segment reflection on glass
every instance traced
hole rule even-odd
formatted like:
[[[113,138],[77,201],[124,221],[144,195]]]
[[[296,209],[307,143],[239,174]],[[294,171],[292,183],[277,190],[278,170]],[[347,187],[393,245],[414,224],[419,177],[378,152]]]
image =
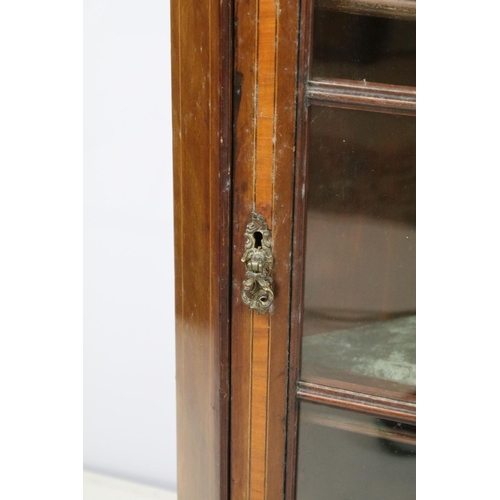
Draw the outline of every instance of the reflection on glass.
[[[301,379],[327,385],[341,381],[354,384],[364,392],[374,388],[393,391],[406,396],[415,392],[415,285],[415,193],[415,118],[372,112],[311,106],[308,160],[308,189],[304,315]]]
[[[300,417],[296,500],[413,500],[416,496],[416,465],[415,426],[335,409],[322,407],[307,403],[301,403]]]
[[[336,78],[353,80],[415,86],[416,82],[416,25],[414,20],[387,18],[338,12],[327,7],[335,3],[324,0],[316,0],[313,29],[313,49],[312,78]]]

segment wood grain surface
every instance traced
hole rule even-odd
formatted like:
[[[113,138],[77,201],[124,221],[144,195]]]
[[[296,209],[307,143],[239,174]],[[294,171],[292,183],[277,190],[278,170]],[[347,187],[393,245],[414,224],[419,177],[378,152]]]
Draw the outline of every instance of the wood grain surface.
[[[215,0],[171,0],[173,130],[175,247],[177,401],[178,500],[228,500],[229,375],[230,233],[230,208],[231,178],[230,174],[231,120],[231,53],[232,41],[231,2],[219,2]]]

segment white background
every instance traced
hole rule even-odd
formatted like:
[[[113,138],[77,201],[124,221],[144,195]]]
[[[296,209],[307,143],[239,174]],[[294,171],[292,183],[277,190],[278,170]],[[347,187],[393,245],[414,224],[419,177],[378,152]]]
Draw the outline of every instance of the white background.
[[[83,274],[83,202],[82,3],[65,0],[22,0],[0,3],[0,499],[82,499],[83,347],[83,275],[87,286],[95,270],[87,266]],[[494,498],[498,489],[498,448],[497,419],[500,257],[498,239],[499,201],[498,100],[493,93],[498,91],[498,18],[493,9],[466,8],[424,1],[418,8],[417,39],[417,65],[419,96],[417,127],[417,209],[418,213],[417,264],[419,426],[417,472],[417,498]],[[111,94],[129,87],[117,75],[127,76],[151,92],[153,84],[140,73],[154,67],[150,57],[139,57],[130,43],[144,12],[148,19],[143,41],[154,33],[149,24],[163,28],[165,62],[157,56],[156,71],[168,71],[168,2],[159,5],[166,17],[158,19],[152,1],[115,3],[102,0],[100,4],[105,12],[114,5],[107,27],[92,28],[103,41],[101,54],[89,46],[95,55],[113,63],[110,46],[115,48],[114,70],[110,71],[106,85]],[[131,408],[143,393],[154,394],[142,415],[151,414],[172,398],[162,392],[172,379],[171,350],[167,349],[163,375],[136,379],[136,387],[115,375],[138,369],[123,356],[123,345],[140,349],[130,338],[122,342],[115,333],[114,349],[100,363],[107,386]],[[125,456],[139,442],[154,434],[166,484],[173,434],[169,419],[150,432],[148,416],[120,425],[120,420],[129,416],[103,412],[94,418],[109,419],[102,438],[115,427],[121,427],[122,449],[114,441],[102,446],[100,455],[120,452]],[[145,101],[150,108],[142,117],[152,121],[151,97],[145,91],[123,92],[132,99],[118,106],[122,124],[130,111],[134,117]],[[106,184],[118,184],[129,168],[89,185],[86,158],[85,182],[98,207],[102,206]],[[118,127],[101,130],[107,140],[122,132],[122,139],[144,138],[137,126],[133,135],[124,132]],[[133,146],[117,140],[107,157],[119,156],[125,145],[135,161]],[[139,265],[137,245],[116,259]],[[93,63],[86,52],[86,81],[94,81]],[[141,273],[131,267],[122,271],[136,284]],[[151,466],[150,455],[137,458],[142,471]],[[165,93],[157,92],[168,106],[168,78],[165,72]],[[110,275],[119,273],[111,266],[105,282],[110,290]],[[123,215],[122,226],[123,232],[133,222]],[[94,97],[86,92],[86,112]],[[117,317],[129,314],[129,301]],[[128,367],[120,372],[115,357]],[[109,409],[103,396],[99,410]],[[127,474],[139,477],[134,465]],[[119,20],[130,19],[126,29]],[[170,138],[166,137],[162,147],[168,148]],[[164,125],[168,135],[169,119],[165,118]]]
[[[89,469],[174,490],[176,481],[174,300],[171,138],[170,37],[169,4],[168,0],[84,0],[84,111],[83,130],[84,178],[83,219],[84,270],[83,277],[84,323],[83,448],[84,466]]]

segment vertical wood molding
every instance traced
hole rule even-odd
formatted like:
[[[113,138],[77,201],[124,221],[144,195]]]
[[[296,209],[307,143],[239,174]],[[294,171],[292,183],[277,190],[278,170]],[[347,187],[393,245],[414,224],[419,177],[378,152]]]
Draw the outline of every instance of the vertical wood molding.
[[[230,123],[231,110],[232,22],[231,1],[201,0],[171,0],[173,133],[176,308],[178,500],[228,500],[229,371],[230,245],[231,182],[230,167],[231,128]]]
[[[235,7],[235,93],[240,100],[234,114],[234,196],[233,275],[231,401],[231,498],[239,500],[278,500],[284,498],[285,442],[290,295],[290,264],[294,161],[298,9],[298,0],[236,0]],[[241,284],[244,278],[244,268],[239,261],[243,250],[243,234],[253,208],[265,217],[271,229],[275,266],[273,272],[275,299],[271,313],[263,315],[253,314],[241,300]]]
[[[286,481],[286,498],[296,498],[296,490],[299,408],[299,404],[296,393],[299,378],[301,357],[304,286],[305,247],[306,239],[306,221],[307,171],[306,167],[308,112],[309,108],[306,104],[305,88],[310,75],[310,59],[312,52],[312,23],[314,8],[314,0],[301,0],[298,70],[300,76],[298,80],[296,157],[294,210],[293,253],[293,263],[292,274],[295,285],[292,289],[291,306],[291,325],[289,355],[289,379],[288,383],[289,391],[287,419],[287,448]]]

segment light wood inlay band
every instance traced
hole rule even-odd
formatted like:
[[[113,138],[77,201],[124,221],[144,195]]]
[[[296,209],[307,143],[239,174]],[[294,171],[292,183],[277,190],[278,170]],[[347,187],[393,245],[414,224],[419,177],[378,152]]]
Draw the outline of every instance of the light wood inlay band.
[[[274,163],[275,88],[276,82],[275,73],[276,43],[276,0],[260,0],[258,10],[258,25],[257,36],[258,40],[257,59],[257,116],[255,184],[255,202],[256,210],[261,213],[272,227],[273,172]],[[268,314],[259,315],[254,312],[253,327],[252,405],[251,410],[251,451],[250,474],[250,500],[264,500],[266,496],[266,473],[265,475],[268,413],[269,337],[271,333]]]

